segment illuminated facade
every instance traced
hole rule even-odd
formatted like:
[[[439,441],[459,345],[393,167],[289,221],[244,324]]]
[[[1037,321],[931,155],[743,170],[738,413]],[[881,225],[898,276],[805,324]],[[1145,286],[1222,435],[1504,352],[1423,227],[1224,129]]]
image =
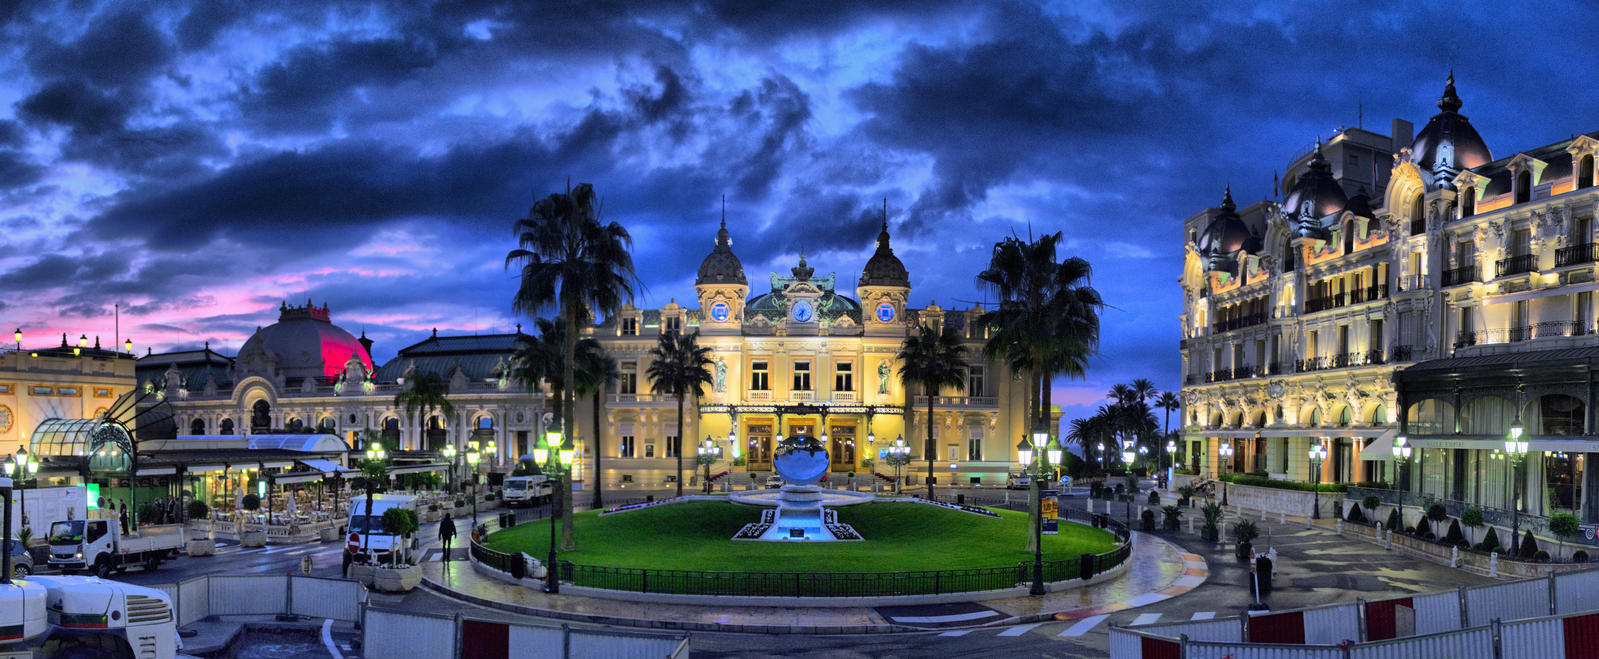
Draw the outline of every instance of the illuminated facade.
[[[135,382],[133,356],[100,348],[98,336],[91,341],[84,336],[85,346],[69,346],[67,337],[63,336],[61,346],[44,349],[28,349],[0,354],[0,452],[9,455],[28,445],[33,430],[43,421],[50,418],[75,419],[99,416],[120,396],[132,390]]]
[[[603,324],[587,330],[619,364],[622,378],[605,396],[601,411],[605,486],[660,487],[676,469],[675,451],[683,449],[685,465],[692,466],[696,447],[709,437],[722,448],[724,459],[712,471],[730,469],[739,484],[744,473],[769,472],[776,435],[827,434],[833,477],[864,483],[874,473],[894,474],[882,461],[867,465],[902,435],[917,459],[907,468],[906,477],[920,483],[925,468],[926,398],[918,391],[905,391],[895,357],[909,330],[921,324],[954,327],[966,340],[970,371],[965,391],[942,391],[934,406],[934,451],[938,483],[1002,485],[1023,433],[1027,387],[1000,364],[986,362],[981,354],[986,332],[975,322],[981,309],[909,308],[910,276],[891,248],[886,221],[853,292],[839,289],[837,274],[818,276],[803,255],[787,276],[773,273],[754,290],[735,254],[724,220],[713,249],[698,270],[694,308],[671,303],[657,310],[626,307]],[[672,396],[653,393],[646,374],[659,334],[673,330],[698,334],[699,345],[712,348],[713,381],[701,399],[686,401],[682,449],[675,441],[677,404]],[[584,437],[594,436],[591,401],[579,399],[578,430]],[[748,464],[735,467],[726,462],[734,443]]]
[[[1392,438],[1404,434],[1417,455],[1403,481],[1408,490],[1439,499],[1540,514],[1570,509],[1589,522],[1599,519],[1599,491],[1585,454],[1597,453],[1594,376],[1599,359],[1593,292],[1599,288],[1593,220],[1599,199],[1594,183],[1594,132],[1497,159],[1464,115],[1451,76],[1436,113],[1413,140],[1408,122],[1395,121],[1392,137],[1349,128],[1295,161],[1284,178],[1285,200],[1256,202],[1240,212],[1227,202],[1187,220],[1182,351],[1185,374],[1183,419],[1195,466],[1206,472],[1262,472],[1274,478],[1309,480],[1308,447],[1323,441],[1329,450],[1322,481],[1394,480]],[[1530,442],[1524,473],[1511,479],[1502,449],[1508,430],[1519,423]],[[1234,463],[1224,470],[1215,459],[1221,442],[1235,445]]]

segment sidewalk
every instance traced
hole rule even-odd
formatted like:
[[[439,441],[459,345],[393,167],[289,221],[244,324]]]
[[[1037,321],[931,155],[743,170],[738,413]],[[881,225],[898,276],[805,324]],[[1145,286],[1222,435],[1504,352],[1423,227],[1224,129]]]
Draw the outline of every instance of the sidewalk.
[[[568,594],[543,594],[538,581],[525,580],[526,586],[511,584],[479,573],[468,560],[446,562],[428,561],[423,564],[423,587],[445,596],[496,609],[535,616],[601,624],[698,631],[770,633],[843,634],[925,631],[921,628],[895,624],[873,607],[736,607],[664,604],[594,598]],[[1136,533],[1129,568],[1123,576],[1101,583],[1036,597],[1022,597],[983,601],[979,603],[1006,616],[980,626],[1046,621],[1085,610],[1111,611],[1141,606],[1178,595],[1202,584],[1207,573],[1202,559],[1150,534]]]

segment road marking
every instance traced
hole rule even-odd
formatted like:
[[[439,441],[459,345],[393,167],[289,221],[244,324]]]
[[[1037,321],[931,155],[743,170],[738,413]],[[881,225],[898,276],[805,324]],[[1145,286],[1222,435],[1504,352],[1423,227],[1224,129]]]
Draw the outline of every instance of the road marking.
[[[1077,637],[1082,636],[1110,616],[1108,614],[1103,614],[1085,618],[1081,620],[1056,636],[1061,637]]]
[[[956,630],[942,633],[938,636],[945,637],[959,637],[971,633],[972,629],[965,629],[961,630]]]
[[[1128,626],[1139,626],[1151,624],[1155,622],[1161,617],[1161,613],[1145,613],[1140,615]]]
[[[891,617],[895,622],[906,623],[919,623],[923,624],[968,621],[1001,615],[995,611],[984,611],[938,616]]]
[[[1014,626],[998,634],[998,636],[1007,637],[1020,636],[1033,629],[1042,625],[1044,623],[1029,624]]]
[[[342,654],[332,641],[331,632],[332,619],[325,619],[321,631],[321,639],[324,645],[332,656],[333,659],[344,659]]]

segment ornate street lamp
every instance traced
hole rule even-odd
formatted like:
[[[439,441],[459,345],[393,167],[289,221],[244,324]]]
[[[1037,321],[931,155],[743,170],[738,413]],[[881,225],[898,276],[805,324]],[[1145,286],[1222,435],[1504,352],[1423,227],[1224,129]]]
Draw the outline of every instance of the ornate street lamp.
[[[564,469],[572,463],[574,457],[571,449],[561,448],[562,434],[559,430],[550,430],[546,432],[544,442],[533,451],[535,463],[540,464],[547,475],[556,480],[551,500],[550,523],[550,540],[547,564],[545,593],[559,594],[559,575],[557,562],[556,537],[556,513],[559,509],[556,499],[562,492],[560,477]]]
[[[365,462],[362,466],[365,476],[367,495],[363,535],[363,553],[370,557],[369,545],[371,536],[374,531],[372,516],[372,502],[375,485],[373,475],[381,470],[388,457],[381,442],[371,442],[365,452]]]
[[[19,326],[14,332],[14,337],[17,347],[17,352],[20,353],[21,351],[20,342],[23,334]]]
[[[900,494],[901,470],[910,460],[910,448],[906,443],[902,435],[897,437],[886,450],[885,460],[895,469],[895,493]]]
[[[16,489],[20,492],[21,518],[21,528],[28,528],[28,517],[26,507],[26,483],[35,477],[39,468],[39,463],[29,455],[26,449],[19,449],[13,457],[4,463],[4,471],[16,480]]]
[[[1231,465],[1231,459],[1234,454],[1234,449],[1230,443],[1223,443],[1218,446],[1218,453],[1221,459],[1224,475],[1230,473]],[[1222,506],[1228,505],[1227,482],[1223,476],[1222,480],[1223,486],[1223,497]]]
[[[132,343],[131,338],[124,340],[125,351],[130,355],[132,355],[133,344]]]
[[[457,460],[459,453],[453,443],[449,443],[441,451],[442,455],[449,461],[450,465],[446,487],[447,491],[453,494],[454,490],[458,464]]]
[[[465,455],[465,460],[470,466],[472,473],[472,491],[471,495],[473,504],[473,515],[472,520],[474,530],[477,525],[477,500],[478,496],[477,487],[478,479],[477,466],[481,457],[476,446],[476,441],[469,443],[469,450]]]
[[[703,466],[705,471],[704,490],[707,495],[711,493],[711,467],[721,454],[722,450],[708,434],[702,444],[696,448],[697,455],[696,462]]]
[[[1323,444],[1319,441],[1312,444],[1308,452],[1308,456],[1314,478],[1313,497],[1313,510],[1312,519],[1320,519],[1319,502],[1319,488],[1322,462],[1327,458],[1327,452]]]
[[[1167,453],[1168,463],[1168,468],[1174,467],[1175,459],[1176,443],[1172,440],[1168,440],[1165,447]]]
[[[1408,438],[1402,435],[1396,437],[1392,451],[1396,461],[1396,487],[1398,491],[1398,512],[1400,531],[1403,532],[1403,510],[1404,500],[1408,487],[1405,481],[1406,470],[1412,454],[1412,447],[1408,445]]]
[[[1521,499],[1521,479],[1520,469],[1529,450],[1529,443],[1521,439],[1523,432],[1519,416],[1509,430],[1508,438],[1504,443],[1507,462],[1508,478],[1511,482],[1513,519],[1512,543],[1519,542],[1519,512],[1522,504]]]
[[[1018,458],[1022,469],[1031,469],[1033,473],[1031,485],[1033,496],[1033,536],[1034,546],[1033,581],[1030,590],[1030,595],[1039,596],[1046,594],[1043,577],[1041,538],[1042,534],[1042,479],[1046,477],[1050,457],[1059,459],[1059,449],[1049,449],[1050,439],[1047,429],[1040,424],[1035,426],[1030,436],[1031,448],[1018,444]]]

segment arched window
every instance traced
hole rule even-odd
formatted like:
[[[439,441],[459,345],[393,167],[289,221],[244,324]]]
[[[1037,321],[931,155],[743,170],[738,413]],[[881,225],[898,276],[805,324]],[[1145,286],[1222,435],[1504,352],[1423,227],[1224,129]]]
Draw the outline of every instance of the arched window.
[[[1474,216],[1476,195],[1475,187],[1466,187],[1461,196],[1461,216],[1464,218]]]
[[[1351,254],[1354,250],[1354,223],[1351,221],[1345,223],[1344,232],[1344,254]]]
[[[1410,214],[1411,224],[1411,235],[1417,235],[1425,231],[1425,213],[1424,196],[1422,192],[1417,192],[1411,202]]]
[[[479,419],[477,423],[477,428],[481,430],[493,430],[493,418],[486,416]]]
[[[1540,434],[1547,435],[1584,435],[1585,415],[1585,403],[1581,399],[1568,395],[1552,394],[1541,396],[1539,403],[1539,417],[1532,429]]]
[[[1578,172],[1577,185],[1579,189],[1591,187],[1595,184],[1595,157],[1592,155],[1587,155],[1581,159]]]
[[[1509,400],[1493,396],[1484,396],[1465,403],[1460,411],[1459,425],[1461,433],[1502,436],[1506,433],[1516,417],[1515,405]]]
[[[226,418],[221,421],[220,428],[220,434],[225,435],[233,435],[235,432],[234,423],[231,418]]]
[[[1319,409],[1312,409],[1308,418],[1308,422],[1306,425],[1309,427],[1319,427],[1321,424],[1321,413]]]
[[[399,447],[398,442],[400,438],[400,422],[398,418],[390,417],[384,420],[380,437],[386,448],[393,450]]]
[[[1455,416],[1452,405],[1437,399],[1426,399],[1408,406],[1407,415],[1407,425],[1409,433],[1418,435],[1435,434],[1448,434],[1454,432]]]
[[[1283,268],[1284,272],[1291,272],[1295,270],[1296,254],[1296,250],[1294,244],[1294,240],[1291,236],[1284,240],[1283,255]]]
[[[1387,416],[1385,407],[1380,404],[1375,407],[1369,420],[1367,425],[1376,426],[1387,424]]]
[[[190,428],[190,434],[195,435],[205,435],[205,421],[201,418],[196,418],[191,421]]]
[[[1256,414],[1253,424],[1253,428],[1264,428],[1266,425],[1266,414],[1264,409]]]
[[[334,428],[335,423],[333,417],[324,417],[319,422],[318,426],[320,431],[331,432]]]
[[[1517,176],[1516,182],[1515,199],[1515,203],[1524,203],[1530,201],[1532,185],[1531,172],[1527,170],[1523,170]]]
[[[265,400],[258,400],[252,407],[251,426],[252,430],[266,430],[271,428],[271,405]]]
[[[1353,417],[1351,409],[1347,406],[1344,406],[1338,415],[1336,425],[1339,427],[1349,427],[1353,421]]]

